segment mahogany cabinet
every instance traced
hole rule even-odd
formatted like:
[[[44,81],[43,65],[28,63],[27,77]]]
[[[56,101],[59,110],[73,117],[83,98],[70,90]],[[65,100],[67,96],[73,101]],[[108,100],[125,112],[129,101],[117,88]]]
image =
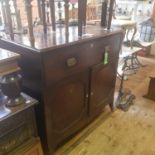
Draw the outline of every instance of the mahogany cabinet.
[[[64,35],[51,36],[54,38],[54,42],[49,39],[47,43],[45,40],[37,41],[41,38],[36,39],[36,48],[22,43],[9,41],[5,39],[0,39],[0,46],[21,54],[21,58],[20,65],[23,71],[23,88],[25,92],[39,100],[39,105],[36,112],[38,127],[44,148],[45,154],[52,154],[53,150],[55,150],[57,146],[73,135],[89,123],[98,115],[101,113],[105,105],[109,104],[112,110],[117,66],[119,53],[123,37],[122,31],[116,30],[118,31],[107,32],[98,27],[91,27],[85,34],[94,34],[87,37],[76,37],[74,33],[68,35],[70,39],[65,40]]]

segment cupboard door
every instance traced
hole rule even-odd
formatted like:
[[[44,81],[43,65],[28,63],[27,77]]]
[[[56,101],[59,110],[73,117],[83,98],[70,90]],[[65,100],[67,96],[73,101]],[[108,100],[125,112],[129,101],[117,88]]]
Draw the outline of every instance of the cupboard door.
[[[89,111],[91,116],[95,116],[102,112],[102,110],[106,104],[109,104],[112,108],[113,100],[114,90],[115,80],[116,70],[113,64],[111,63],[110,63],[106,65],[102,64],[97,65],[92,68],[91,76],[90,101],[90,111]]]
[[[48,122],[47,122],[49,130],[50,133],[52,129],[52,135],[51,139],[53,139],[54,143],[57,144],[59,143],[69,136],[70,136],[77,131],[82,127],[83,127],[86,122],[88,113],[88,105],[87,101],[88,87],[88,74],[82,73],[78,74],[76,74],[70,77],[68,77],[60,81],[53,86],[52,91],[48,91],[48,98],[50,95],[50,100],[48,101],[48,105],[46,105],[46,111],[44,112],[50,112],[50,117],[52,118],[47,118],[48,120],[52,120],[52,122],[50,122],[51,126],[50,127]]]

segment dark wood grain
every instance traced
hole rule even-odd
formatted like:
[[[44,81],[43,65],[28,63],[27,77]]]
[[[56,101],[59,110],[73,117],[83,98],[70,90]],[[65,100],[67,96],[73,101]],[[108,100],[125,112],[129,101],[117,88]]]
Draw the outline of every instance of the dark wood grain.
[[[27,95],[26,94],[22,94],[22,95],[25,99],[25,103],[19,106],[12,108],[5,107],[5,98],[1,98],[0,101],[1,102],[0,107],[0,154],[3,155],[8,154],[8,153],[13,151],[16,147],[20,145],[24,142],[28,140],[33,137],[37,137],[38,136],[36,126],[34,109],[34,105],[38,102]]]
[[[43,29],[39,26],[34,29],[34,35],[35,39],[34,46],[32,46],[29,40],[29,36],[27,35],[16,35],[14,41],[11,41],[8,36],[4,34],[0,41],[3,42],[9,42],[9,46],[11,45],[23,48],[27,48],[29,49],[28,51],[44,52],[58,48],[63,47],[69,46],[75,44],[89,41],[90,40],[102,37],[109,36],[112,34],[114,34],[120,32],[120,29],[111,28],[113,29],[109,32],[99,26],[87,26],[86,25],[85,30],[81,36],[78,35],[78,28],[77,26],[73,26],[69,27],[68,35],[66,35],[65,28],[66,27],[58,28],[57,28],[55,32],[52,32],[52,28],[48,28],[47,34],[44,34],[41,30]],[[66,38],[66,37],[68,37],[67,41]]]

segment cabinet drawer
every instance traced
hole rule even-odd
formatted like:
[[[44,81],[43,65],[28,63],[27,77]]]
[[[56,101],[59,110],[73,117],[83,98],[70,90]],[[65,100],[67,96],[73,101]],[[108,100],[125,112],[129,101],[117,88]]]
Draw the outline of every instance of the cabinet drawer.
[[[101,38],[80,44],[72,45],[51,51],[44,56],[44,61],[46,84],[47,85],[51,84],[51,82],[55,83],[57,81],[63,78],[73,74],[76,73],[83,71],[94,65],[98,64],[102,62],[104,58],[105,48],[109,46],[108,57],[109,61],[114,58],[113,57],[117,58],[118,57],[119,49],[119,43],[117,46],[117,40],[116,42],[116,46],[114,42],[115,38],[116,37],[109,37],[105,38]]]
[[[88,68],[90,66],[99,63],[101,58],[100,54],[94,50],[94,42],[90,42],[88,43],[87,43],[79,45],[69,46],[65,48],[56,50],[48,54],[44,57],[45,65],[45,74],[47,83],[48,85],[50,81],[55,82],[69,75],[80,72]]]

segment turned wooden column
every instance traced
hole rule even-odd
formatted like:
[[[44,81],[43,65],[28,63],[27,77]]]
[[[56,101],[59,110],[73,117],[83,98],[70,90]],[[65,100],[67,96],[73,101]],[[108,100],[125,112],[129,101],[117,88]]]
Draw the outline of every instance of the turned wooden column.
[[[17,3],[16,0],[13,0],[13,4],[14,6],[16,19],[17,25],[17,29],[20,30],[21,30],[22,26],[21,23],[20,12],[17,7]]]
[[[109,31],[111,27],[111,23],[113,14],[113,9],[115,0],[110,0],[109,14],[108,19],[107,28]]]
[[[38,14],[41,22],[42,16],[41,7],[40,0],[37,0],[38,10]]]
[[[81,36],[82,36],[82,27],[86,25],[86,12],[87,4],[87,0],[81,0],[83,1],[79,0],[78,3],[78,35]]]
[[[52,28],[54,32],[56,30],[55,21],[55,5],[54,0],[49,0],[50,8],[51,16]]]
[[[32,0],[25,0],[25,5],[27,17],[28,25],[29,34],[29,38],[30,42],[34,42],[33,26],[32,15],[32,5],[31,4]]]
[[[104,0],[102,3],[101,17],[101,26],[106,27],[107,23],[107,12],[108,0]]]
[[[87,7],[87,0],[83,0],[82,3],[83,1],[83,23],[85,27],[86,24],[86,19]]]
[[[46,20],[45,7],[45,0],[41,0],[41,5],[42,15],[43,29],[44,33],[47,33],[47,27]]]
[[[82,36],[82,32],[83,20],[83,5],[82,7],[83,3],[81,0],[79,0],[78,3],[78,35],[81,36]]]
[[[65,0],[65,30],[68,35],[69,22],[69,0]]]
[[[11,40],[14,40],[14,36],[12,23],[11,14],[10,6],[9,1],[11,0],[5,0],[5,8],[6,18],[8,29],[10,36]]]
[[[151,17],[155,22],[155,0],[154,1],[152,13],[152,17]]]
[[[5,4],[4,0],[1,0],[0,3],[1,1],[1,6],[2,14],[4,22],[4,25],[7,26],[7,21],[6,17],[7,19],[5,9]]]

